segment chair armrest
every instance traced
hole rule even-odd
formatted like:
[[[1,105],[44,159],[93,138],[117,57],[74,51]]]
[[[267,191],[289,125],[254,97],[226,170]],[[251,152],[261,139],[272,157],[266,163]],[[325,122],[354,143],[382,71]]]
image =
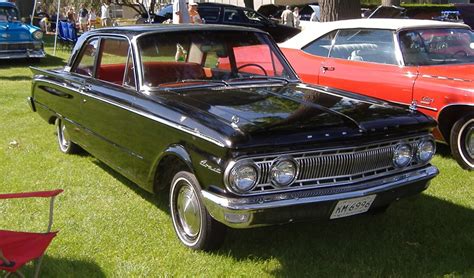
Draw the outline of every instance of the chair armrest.
[[[0,199],[7,199],[24,198],[41,197],[45,198],[50,197],[54,197],[63,192],[63,190],[61,189],[56,189],[58,190],[48,191],[31,192],[19,193],[0,194]]]

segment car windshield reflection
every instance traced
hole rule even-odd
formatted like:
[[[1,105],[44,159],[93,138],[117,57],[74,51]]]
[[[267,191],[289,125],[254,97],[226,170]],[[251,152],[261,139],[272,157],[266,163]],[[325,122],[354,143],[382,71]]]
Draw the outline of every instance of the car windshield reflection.
[[[470,63],[474,62],[474,37],[473,32],[467,29],[438,29],[409,30],[400,33],[400,45],[404,60],[406,65],[418,66],[423,65],[458,64]]]
[[[162,33],[149,35],[139,38],[138,45],[141,60],[143,87],[152,88],[179,88],[193,86],[226,86],[248,82],[281,82],[288,83],[288,80],[298,80],[288,64],[284,61],[271,40],[264,33],[246,32],[244,37],[241,32],[205,31],[207,32],[175,32],[171,34]]]

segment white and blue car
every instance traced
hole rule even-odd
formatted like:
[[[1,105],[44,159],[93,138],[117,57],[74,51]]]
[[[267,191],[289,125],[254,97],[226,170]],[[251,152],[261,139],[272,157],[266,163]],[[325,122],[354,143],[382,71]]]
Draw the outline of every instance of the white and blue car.
[[[19,17],[19,12],[14,3],[6,2],[0,2],[0,59],[31,58],[42,58],[46,56],[43,47],[43,32],[37,27],[22,22]]]

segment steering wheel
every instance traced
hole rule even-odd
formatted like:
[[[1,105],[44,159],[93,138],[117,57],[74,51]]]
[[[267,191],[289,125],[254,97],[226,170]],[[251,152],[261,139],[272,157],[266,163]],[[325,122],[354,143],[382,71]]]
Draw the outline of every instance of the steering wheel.
[[[256,67],[260,69],[261,69],[265,76],[268,76],[268,73],[267,72],[261,65],[253,63],[250,63],[242,65],[237,68],[237,71],[241,70],[243,68],[248,67],[252,67],[250,66]]]

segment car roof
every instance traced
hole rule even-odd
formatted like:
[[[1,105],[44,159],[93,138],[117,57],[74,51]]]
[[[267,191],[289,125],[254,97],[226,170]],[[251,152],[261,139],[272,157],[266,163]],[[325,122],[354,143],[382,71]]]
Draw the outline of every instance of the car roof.
[[[17,6],[13,3],[9,2],[0,2],[0,7],[15,7]]]
[[[446,22],[430,20],[408,19],[387,19],[378,18],[374,19],[354,19],[320,23],[318,22],[304,22],[303,31],[286,41],[280,44],[281,47],[300,49],[312,41],[334,30],[341,29],[365,28],[376,29],[385,29],[397,31],[405,29],[422,28],[430,27],[431,28],[470,28],[466,25],[461,23]]]
[[[161,33],[168,32],[191,31],[249,31],[253,32],[266,33],[258,29],[247,27],[228,25],[204,24],[145,24],[141,25],[133,25],[104,28],[95,29],[86,33],[90,35],[95,34],[119,34],[128,36],[130,38],[140,35],[148,33]]]

